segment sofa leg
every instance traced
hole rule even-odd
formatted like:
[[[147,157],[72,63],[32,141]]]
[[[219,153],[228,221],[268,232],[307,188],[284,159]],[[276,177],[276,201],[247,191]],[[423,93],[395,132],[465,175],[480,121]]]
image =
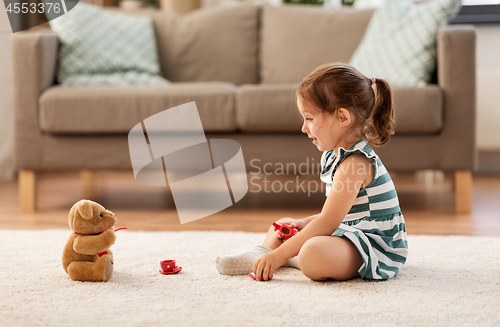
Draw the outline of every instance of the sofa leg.
[[[21,212],[24,214],[31,213],[35,212],[36,208],[36,180],[35,171],[29,170],[20,170],[18,183],[19,187],[19,197]]]
[[[81,170],[80,173],[80,179],[82,187],[82,198],[85,199],[91,200],[95,199],[95,174],[93,171],[89,170]]]
[[[455,208],[457,213],[467,213],[471,212],[472,190],[472,175],[471,171],[463,171],[459,170],[454,172],[455,201]]]

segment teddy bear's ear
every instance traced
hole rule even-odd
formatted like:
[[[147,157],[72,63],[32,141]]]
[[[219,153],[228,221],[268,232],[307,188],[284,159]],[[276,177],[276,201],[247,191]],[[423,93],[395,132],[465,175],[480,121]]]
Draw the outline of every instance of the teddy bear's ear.
[[[89,201],[82,201],[82,202],[77,208],[78,211],[81,217],[86,220],[91,220],[93,217],[93,212],[92,207]]]

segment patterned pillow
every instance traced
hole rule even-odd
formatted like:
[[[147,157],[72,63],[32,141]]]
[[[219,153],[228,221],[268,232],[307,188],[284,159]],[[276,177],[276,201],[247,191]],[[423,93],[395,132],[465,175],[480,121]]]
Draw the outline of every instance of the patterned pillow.
[[[384,78],[394,86],[423,86],[428,83],[435,68],[436,46],[436,39],[439,28],[447,24],[460,8],[461,0],[429,0],[424,2],[416,3],[406,0],[385,0],[385,4],[375,11],[362,40],[349,62],[353,66],[368,77]]]
[[[167,80],[160,76],[160,69],[157,52],[156,41],[151,18],[111,12],[102,9],[96,6],[80,2],[71,11],[51,21],[50,26],[58,35],[60,42],[58,69],[57,76],[58,82],[64,85],[90,85],[107,84],[116,85],[139,84],[168,84]]]

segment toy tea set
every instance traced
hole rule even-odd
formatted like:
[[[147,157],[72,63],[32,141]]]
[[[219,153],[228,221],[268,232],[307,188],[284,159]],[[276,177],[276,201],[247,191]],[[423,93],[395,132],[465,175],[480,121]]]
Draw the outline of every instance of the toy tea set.
[[[107,282],[112,278],[114,267],[113,254],[109,248],[114,244],[116,239],[115,232],[125,228],[112,229],[117,221],[115,214],[97,203],[89,200],[80,200],[71,207],[68,219],[69,225],[73,232],[70,235],[63,251],[62,260],[63,268],[71,279],[77,281],[82,281]],[[179,273],[183,267],[175,266],[175,260],[160,261],[161,273],[166,275]]]
[[[107,282],[112,278],[114,267],[113,254],[109,248],[114,244],[116,239],[115,232],[126,228],[113,229],[117,220],[114,213],[106,209],[98,203],[88,200],[80,200],[71,207],[68,219],[69,225],[73,232],[70,235],[63,251],[62,260],[63,268],[71,279],[77,281],[96,281]],[[165,275],[176,274],[182,270],[182,267],[176,265],[176,260],[165,260],[160,262],[160,273]],[[297,229],[288,224],[283,224],[273,223],[274,229],[278,231],[281,237],[286,240],[292,237],[298,233]],[[256,279],[254,272],[248,274],[251,278]]]

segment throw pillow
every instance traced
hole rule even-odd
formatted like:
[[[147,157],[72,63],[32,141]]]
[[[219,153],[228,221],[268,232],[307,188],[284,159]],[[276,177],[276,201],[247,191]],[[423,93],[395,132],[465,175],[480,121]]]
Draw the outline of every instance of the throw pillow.
[[[61,85],[92,85],[107,84],[116,85],[139,84],[168,84],[167,80],[160,76],[157,48],[152,19],[147,17],[111,12],[100,8],[94,5],[90,5],[79,2],[74,9],[50,22],[51,29],[57,33],[61,44],[59,51],[57,79]]]
[[[385,79],[394,86],[423,86],[428,83],[435,68],[436,48],[436,41],[439,28],[447,24],[460,8],[461,0],[430,0],[423,2],[415,3],[408,0],[385,0],[385,4],[375,11],[362,40],[349,62],[353,66],[367,76]]]

